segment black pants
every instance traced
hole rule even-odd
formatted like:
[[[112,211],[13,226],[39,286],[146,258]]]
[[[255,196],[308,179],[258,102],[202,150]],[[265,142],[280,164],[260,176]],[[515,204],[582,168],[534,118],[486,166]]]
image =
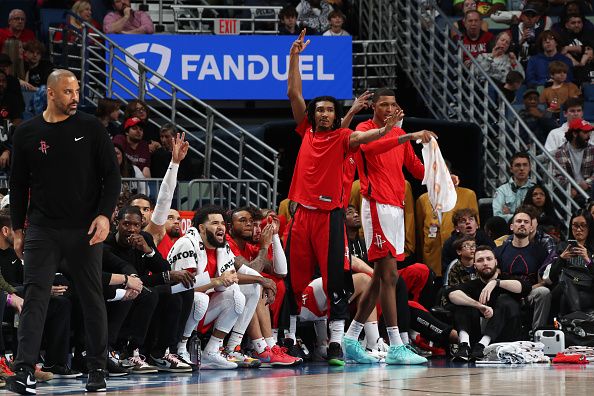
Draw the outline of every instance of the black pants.
[[[71,309],[72,305],[70,299],[64,296],[52,296],[50,299],[43,333],[45,340],[45,365],[49,366],[56,365],[65,366],[68,362],[68,355],[70,348],[70,329]]]
[[[506,294],[502,294],[498,296],[493,309],[493,316],[489,319],[483,334],[490,337],[493,342],[515,341],[521,333],[519,324],[520,312],[520,303],[510,296]],[[472,307],[460,306],[452,304],[455,326],[458,331],[465,331],[470,334],[471,342],[477,342],[481,333],[480,328],[480,319],[482,315],[478,309]]]
[[[15,366],[32,370],[37,362],[52,284],[60,261],[64,258],[66,266],[65,270],[77,291],[84,317],[87,352],[87,365],[89,370],[105,368],[107,355],[107,318],[101,282],[102,260],[102,244],[89,245],[90,236],[87,235],[88,229],[55,229],[31,225],[27,231],[25,239],[25,261],[24,272],[25,300],[20,319],[18,334],[19,344]]]
[[[159,299],[157,293],[148,291],[144,289],[134,300],[128,301],[106,302],[108,318],[108,344],[111,348],[116,349],[116,344],[120,341],[127,346],[129,353],[144,344],[146,336],[151,320]]]
[[[177,344],[180,340],[184,329],[185,324],[189,316],[192,306],[194,294],[192,290],[175,294],[168,293],[169,285],[164,288],[158,287],[153,290],[160,291],[158,304],[154,312],[145,347],[151,356],[158,358],[164,356],[166,348],[169,348],[171,353],[176,353],[177,349]]]

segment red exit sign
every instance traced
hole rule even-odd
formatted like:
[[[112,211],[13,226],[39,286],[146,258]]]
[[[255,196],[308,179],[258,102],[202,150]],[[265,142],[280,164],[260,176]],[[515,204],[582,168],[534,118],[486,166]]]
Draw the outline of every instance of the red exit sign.
[[[239,26],[240,28],[240,21],[237,19],[214,19],[214,33],[218,35],[239,35],[240,33]]]

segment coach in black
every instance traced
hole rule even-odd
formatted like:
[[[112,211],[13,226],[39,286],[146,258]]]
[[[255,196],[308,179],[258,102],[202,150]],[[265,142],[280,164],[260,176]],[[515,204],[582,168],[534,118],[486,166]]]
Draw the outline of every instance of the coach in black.
[[[10,181],[10,206],[14,237],[14,248],[20,258],[24,255],[24,268],[25,294],[18,332],[19,345],[15,365],[16,375],[7,380],[8,389],[19,394],[35,394],[34,366],[37,361],[52,283],[59,263],[65,261],[64,272],[68,274],[80,300],[84,314],[89,374],[86,391],[106,391],[107,321],[101,281],[102,261],[102,243],[109,231],[109,219],[116,205],[121,182],[113,146],[102,124],[94,117],[78,111],[79,85],[75,76],[67,70],[56,70],[49,76],[47,84],[47,109],[40,115],[20,125],[15,132],[13,140],[13,154]],[[29,220],[25,234],[24,229],[26,216]]]

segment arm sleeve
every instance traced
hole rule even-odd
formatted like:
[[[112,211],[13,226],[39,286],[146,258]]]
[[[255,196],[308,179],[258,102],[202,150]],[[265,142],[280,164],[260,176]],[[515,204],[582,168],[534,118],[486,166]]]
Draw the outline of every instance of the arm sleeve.
[[[238,274],[251,275],[261,277],[262,275],[253,269],[249,267],[246,265],[242,265],[237,272]]]
[[[146,12],[141,12],[140,17],[141,25],[143,28],[145,34],[153,34],[154,32],[154,26],[153,22],[150,17]]]
[[[103,24],[103,31],[108,34],[111,33],[116,33],[112,31],[112,24],[116,21],[117,17],[117,16],[114,12],[110,12],[104,17]]]
[[[177,181],[177,176],[179,165],[171,162],[162,182],[157,199],[157,201],[151,219],[156,225],[164,225],[166,222],[171,204],[174,194]]]
[[[274,273],[281,275],[287,275],[287,262],[285,254],[279,237],[276,233],[272,238],[273,261],[273,265]]]
[[[10,181],[10,208],[12,227],[15,230],[23,229],[25,221],[29,200],[29,168],[25,154],[22,148],[22,133],[19,133],[19,127],[14,134]]]
[[[108,134],[102,125],[97,122],[97,128],[102,128],[98,132],[97,164],[103,184],[102,192],[98,208],[98,214],[106,216],[109,220],[115,208],[121,191],[121,177],[113,146]]]
[[[377,140],[360,146],[361,150],[367,154],[378,155],[388,151],[393,148],[399,145],[398,140],[399,136],[391,135],[393,136],[386,136],[381,138]]]
[[[424,174],[425,170],[424,166],[415,153],[410,141],[405,143],[405,153],[404,164],[406,168],[416,179],[421,180],[424,178]]]

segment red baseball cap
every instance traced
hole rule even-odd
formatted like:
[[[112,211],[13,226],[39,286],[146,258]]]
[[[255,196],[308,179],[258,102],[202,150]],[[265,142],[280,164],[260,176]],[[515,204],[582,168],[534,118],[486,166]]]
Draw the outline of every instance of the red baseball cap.
[[[569,122],[568,128],[574,130],[578,130],[585,131],[585,132],[594,130],[594,126],[589,123],[581,118],[577,118]]]
[[[126,130],[131,127],[136,125],[140,124],[141,128],[143,123],[142,120],[137,117],[131,117],[127,119],[124,124],[124,129]]]

